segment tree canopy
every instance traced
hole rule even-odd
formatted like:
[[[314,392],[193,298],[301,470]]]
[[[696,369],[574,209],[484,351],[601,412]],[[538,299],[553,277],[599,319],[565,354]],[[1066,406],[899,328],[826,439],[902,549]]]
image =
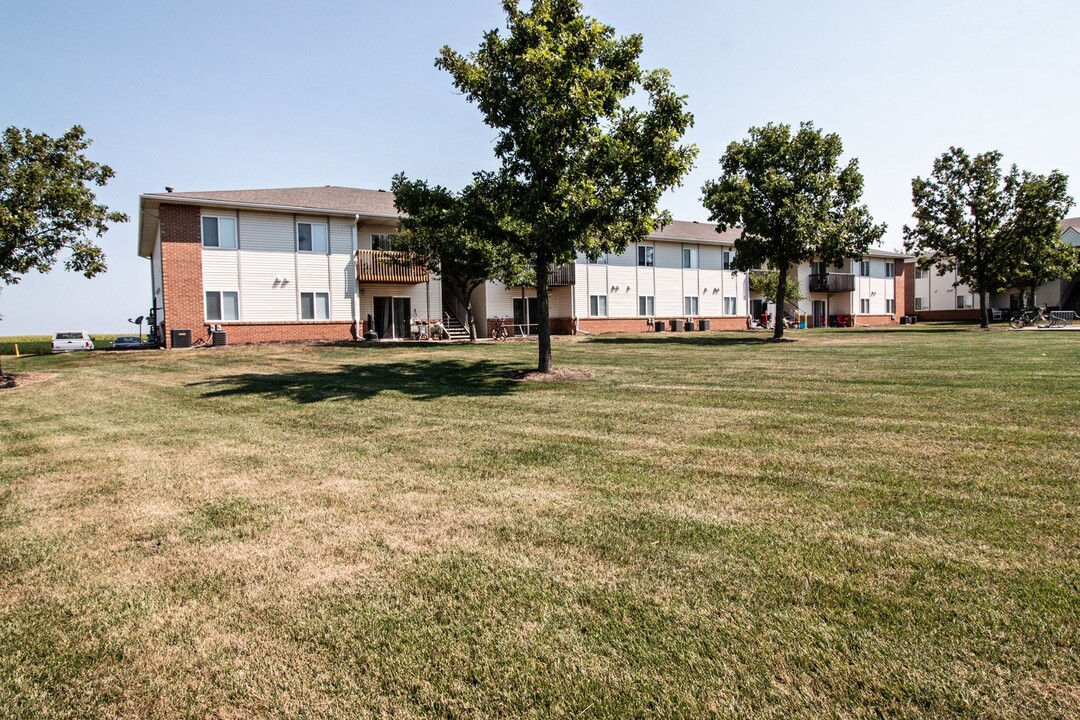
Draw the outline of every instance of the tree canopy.
[[[127,215],[111,211],[103,204],[97,203],[93,187],[104,187],[115,174],[110,167],[90,161],[83,153],[91,144],[82,127],[76,126],[58,138],[12,127],[5,129],[0,147],[0,285],[17,284],[21,276],[33,270],[48,272],[54,265],[60,252],[66,250],[70,252],[64,263],[67,270],[81,272],[88,278],[106,270],[104,252],[85,235],[92,230],[99,238],[107,231],[109,223],[127,222]]]
[[[1027,171],[1020,173],[1014,165],[1010,174],[1006,179],[1006,194],[1011,200],[1012,212],[1002,232],[1009,259],[1006,278],[1008,287],[1015,287],[1027,295],[1031,304],[1035,303],[1035,291],[1039,286],[1058,278],[1070,277],[1077,271],[1077,249],[1062,240],[1060,223],[1074,204],[1073,198],[1068,195],[1068,177],[1056,170],[1047,175],[1034,174]]]
[[[500,280],[508,284],[520,282],[526,270],[524,258],[516,252],[510,242],[511,231],[503,226],[504,214],[499,198],[493,196],[492,176],[488,173],[477,173],[473,182],[459,193],[454,193],[442,186],[431,186],[424,180],[408,180],[404,174],[395,175],[392,184],[397,209],[405,214],[400,221],[400,245],[403,250],[423,260],[431,270],[439,274],[445,286],[465,309],[471,339],[477,339],[471,296],[479,286],[490,280]]]
[[[479,107],[487,124],[500,132],[494,150],[502,165],[492,176],[503,198],[512,246],[535,268],[539,317],[539,371],[546,372],[552,368],[547,279],[553,264],[572,262],[578,252],[594,256],[607,252],[619,252],[654,229],[654,223],[671,219],[657,210],[661,194],[680,183],[696,156],[696,147],[679,143],[694,119],[686,109],[685,97],[674,93],[667,70],[642,70],[639,61],[644,43],[640,34],[617,38],[613,28],[583,14],[579,0],[534,0],[526,12],[517,0],[503,0],[508,32],[488,31],[477,51],[464,55],[444,46],[435,64],[451,74],[455,86]],[[648,102],[644,109],[631,103],[636,98]]]
[[[860,203],[864,181],[854,158],[841,168],[842,141],[836,133],[825,134],[811,123],[802,123],[796,134],[788,124],[773,124],[751,128],[747,140],[731,142],[720,162],[723,171],[719,179],[703,185],[703,202],[720,233],[731,227],[743,228],[742,235],[735,241],[735,268],[745,271],[764,263],[778,271],[775,302],[782,309],[787,297],[788,276],[792,267],[816,259],[837,266],[848,258],[861,256],[885,233],[885,225],[875,225],[866,206]],[[783,338],[783,323],[776,322],[774,338]]]

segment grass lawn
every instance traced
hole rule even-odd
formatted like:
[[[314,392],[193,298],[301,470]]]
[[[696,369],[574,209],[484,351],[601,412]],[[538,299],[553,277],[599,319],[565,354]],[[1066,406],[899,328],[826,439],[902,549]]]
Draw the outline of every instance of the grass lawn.
[[[885,717],[1061,718],[1080,715],[1080,333],[979,331],[922,325],[873,331],[805,331],[796,343],[774,345],[749,332],[678,336],[601,336],[555,343],[556,366],[589,371],[588,380],[517,383],[506,372],[534,364],[536,345],[223,348],[187,351],[78,354],[3,360],[25,382],[0,394],[0,711],[3,718],[353,717]]]

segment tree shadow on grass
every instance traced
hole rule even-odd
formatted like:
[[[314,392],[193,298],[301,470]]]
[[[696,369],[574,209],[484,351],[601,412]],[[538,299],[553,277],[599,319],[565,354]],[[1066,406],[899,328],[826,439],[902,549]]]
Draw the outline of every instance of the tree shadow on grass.
[[[769,345],[773,332],[747,332],[743,334],[688,333],[684,335],[676,333],[659,333],[635,335],[617,335],[592,337],[586,341],[590,344],[602,344],[640,346],[685,345],[708,347],[751,345]]]
[[[334,371],[303,371],[279,373],[246,373],[226,376],[189,385],[206,388],[203,397],[223,397],[248,395],[287,399],[299,403],[310,403],[340,400],[366,400],[388,391],[396,391],[417,400],[431,400],[459,396],[476,397],[506,395],[521,386],[509,376],[511,367],[487,361],[467,362],[456,360],[430,360],[419,359],[406,362],[380,363],[346,366]]]

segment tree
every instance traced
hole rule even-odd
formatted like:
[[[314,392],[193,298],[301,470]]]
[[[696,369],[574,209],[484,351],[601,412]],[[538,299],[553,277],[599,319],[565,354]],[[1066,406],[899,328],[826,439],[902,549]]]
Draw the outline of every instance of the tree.
[[[435,64],[450,73],[455,86],[479,107],[487,124],[500,132],[494,150],[502,165],[492,178],[498,184],[513,249],[528,259],[535,272],[539,318],[538,371],[547,372],[552,368],[547,277],[554,265],[571,262],[579,252],[594,256],[607,252],[620,252],[670,218],[656,210],[662,193],[679,184],[696,157],[696,147],[678,144],[694,118],[685,108],[685,97],[674,93],[667,70],[644,71],[638,63],[643,47],[641,35],[616,38],[614,29],[582,14],[579,0],[533,0],[527,13],[519,8],[520,0],[503,0],[508,32],[487,31],[478,51],[464,56],[444,46]],[[648,101],[648,109],[640,109],[629,102],[635,97]]]
[[[1018,288],[1028,299],[1028,304],[1034,306],[1036,288],[1057,278],[1070,277],[1077,271],[1077,249],[1061,239],[1060,223],[1075,202],[1067,193],[1068,177],[1055,170],[1048,175],[1037,175],[1026,171],[1019,173],[1015,165],[1005,182],[1007,196],[1011,199],[1012,211],[1002,231],[1005,246],[1010,260],[1006,285]]]
[[[33,270],[45,273],[53,267],[60,252],[66,249],[71,253],[64,263],[68,270],[81,272],[88,278],[106,270],[104,251],[84,236],[91,230],[100,238],[108,229],[108,223],[127,222],[127,214],[109,211],[105,205],[97,203],[91,184],[103,188],[115,174],[109,166],[95,163],[82,154],[91,144],[82,127],[76,126],[58,138],[10,127],[5,130],[0,145],[0,285],[17,284],[21,276]]]
[[[779,272],[774,270],[755,270],[750,273],[749,280],[750,290],[759,294],[775,303],[778,296]],[[797,305],[804,297],[798,283],[792,284],[789,276],[785,291],[784,302]],[[778,313],[782,313],[782,308],[778,306]]]
[[[703,202],[720,233],[731,227],[741,227],[744,233],[735,241],[735,268],[746,271],[765,262],[778,272],[774,302],[782,309],[787,298],[789,272],[803,262],[818,259],[834,265],[861,255],[884,234],[885,225],[875,225],[866,207],[860,204],[864,180],[854,159],[841,169],[838,162],[843,148],[839,135],[825,134],[809,122],[801,124],[798,133],[792,134],[791,125],[775,124],[750,128],[748,140],[731,142],[721,160],[722,174],[718,180],[707,182],[703,188]],[[775,323],[774,340],[784,337],[783,322]]]
[[[399,223],[401,248],[412,256],[422,258],[430,270],[440,275],[445,286],[466,310],[470,339],[476,341],[476,329],[472,301],[473,292],[488,280],[499,279],[509,284],[521,280],[525,262],[507,242],[507,233],[500,223],[501,218],[497,202],[491,197],[492,179],[490,174],[478,173],[471,184],[456,195],[442,186],[431,187],[423,180],[410,181],[400,173],[393,178],[392,185],[397,209],[404,214]]]
[[[917,177],[911,182],[916,226],[904,226],[905,249],[918,255],[918,264],[925,269],[936,265],[939,276],[950,270],[956,270],[957,284],[969,285],[980,299],[982,329],[989,328],[988,294],[1003,289],[1008,283],[1010,257],[1003,229],[1009,216],[1011,203],[1007,190],[1002,181],[1001,152],[986,152],[970,158],[962,148],[952,147],[935,160],[930,178]]]

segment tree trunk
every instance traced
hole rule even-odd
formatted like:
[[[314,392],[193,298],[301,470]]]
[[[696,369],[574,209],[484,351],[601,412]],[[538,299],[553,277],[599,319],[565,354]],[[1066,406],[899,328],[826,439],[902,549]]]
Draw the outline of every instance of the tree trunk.
[[[476,325],[471,298],[477,286],[474,285],[473,287],[469,289],[465,299],[467,317],[466,319],[470,336],[470,342],[476,342],[477,338]]]
[[[1028,307],[1034,308],[1036,304],[1036,286],[1031,286],[1028,290]]]
[[[778,340],[782,339],[784,335],[784,324],[782,318],[783,309],[786,298],[788,279],[789,263],[785,262],[778,268],[777,288],[775,302],[776,300],[776,311],[774,314],[774,334],[773,339]]]
[[[981,310],[981,314],[980,329],[989,329],[989,323],[990,311],[987,305],[987,298],[988,294],[985,289],[980,288],[979,293]]]
[[[551,372],[552,368],[551,334],[550,330],[548,281],[549,261],[543,257],[538,257],[535,267],[536,277],[537,303],[539,317],[538,340],[538,362],[537,371],[544,373]]]

